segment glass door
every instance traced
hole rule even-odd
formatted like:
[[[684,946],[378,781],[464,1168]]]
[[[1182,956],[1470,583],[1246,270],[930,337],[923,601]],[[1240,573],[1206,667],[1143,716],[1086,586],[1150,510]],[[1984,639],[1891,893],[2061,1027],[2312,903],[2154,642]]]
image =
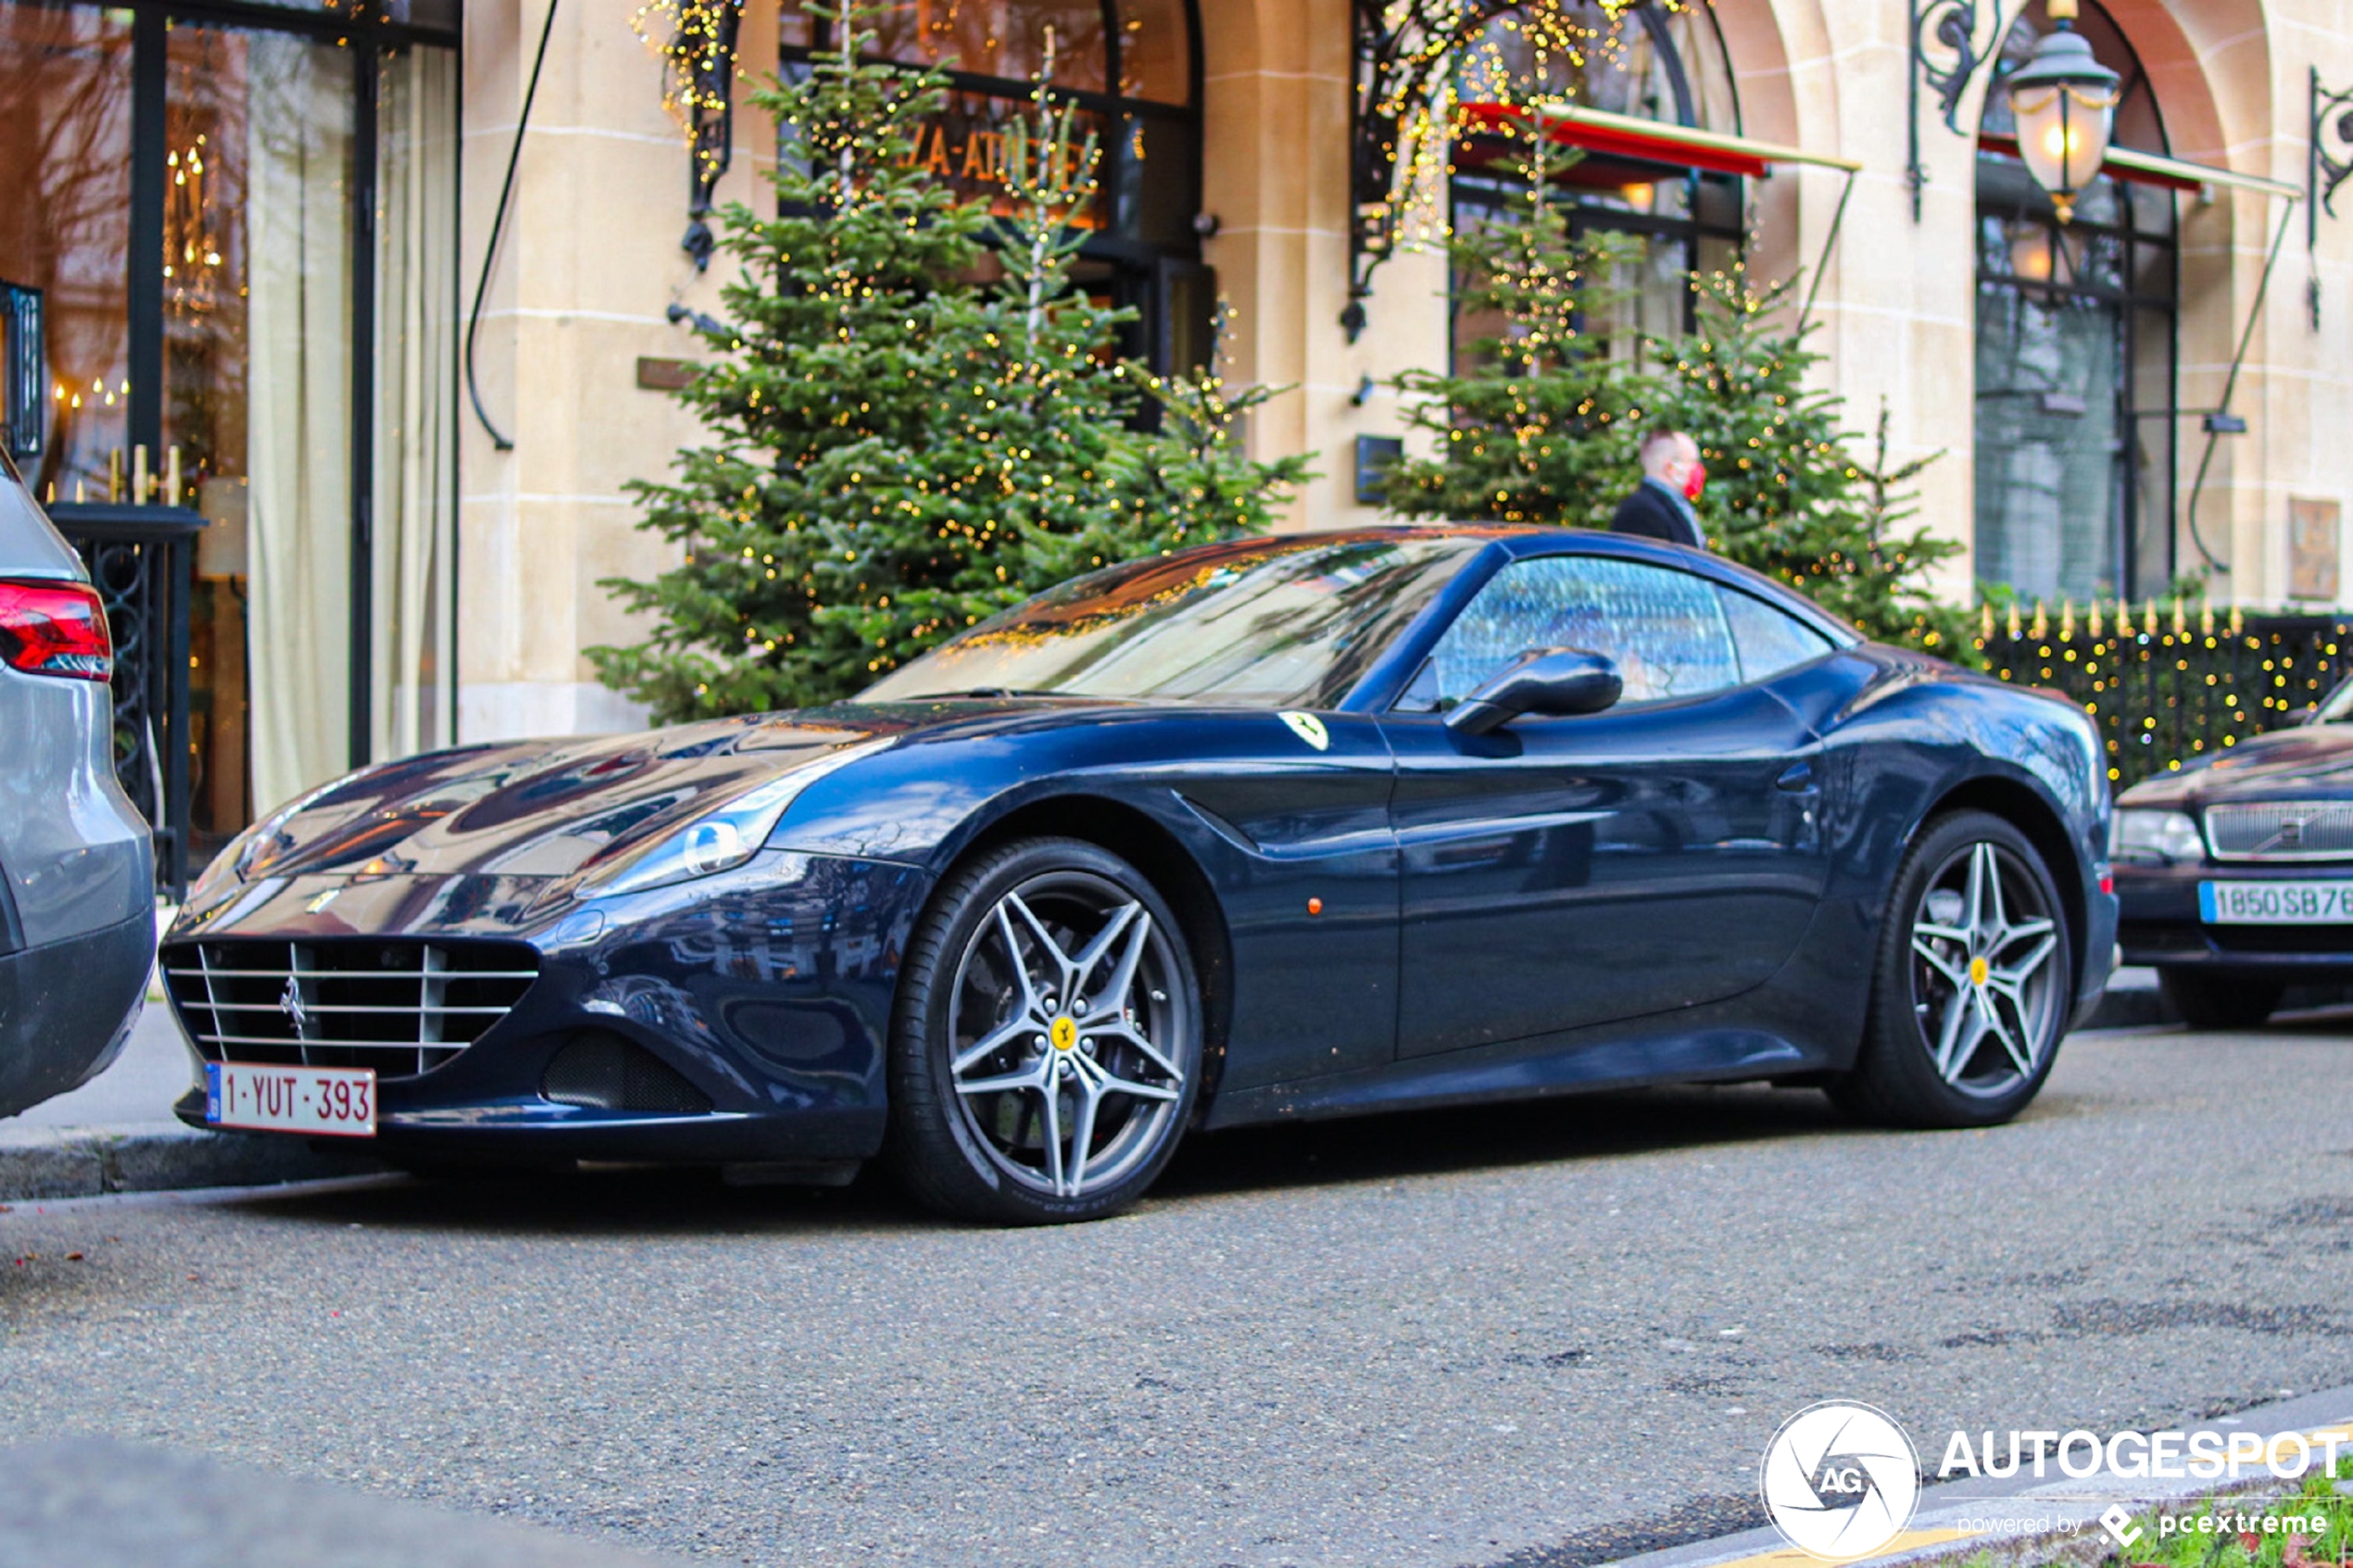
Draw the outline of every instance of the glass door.
[[[214,837],[349,766],[353,516],[354,50],[304,36],[175,21],[168,32],[163,439],[208,526],[200,537],[192,621],[193,822]]]

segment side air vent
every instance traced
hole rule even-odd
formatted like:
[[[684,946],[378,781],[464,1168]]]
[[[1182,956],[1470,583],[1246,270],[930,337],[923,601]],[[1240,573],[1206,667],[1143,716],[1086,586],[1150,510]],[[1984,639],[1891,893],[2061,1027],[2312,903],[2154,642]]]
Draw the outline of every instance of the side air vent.
[[[711,1100],[669,1066],[631,1041],[604,1031],[583,1031],[573,1035],[550,1062],[543,1077],[542,1096],[550,1101],[602,1110],[696,1115],[711,1111]]]

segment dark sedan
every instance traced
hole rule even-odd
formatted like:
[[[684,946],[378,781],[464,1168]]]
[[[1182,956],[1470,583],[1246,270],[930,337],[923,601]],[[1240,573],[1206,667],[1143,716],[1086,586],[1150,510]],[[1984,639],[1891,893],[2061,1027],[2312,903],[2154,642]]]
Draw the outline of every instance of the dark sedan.
[[[2167,997],[2188,1022],[2205,1027],[2249,1026],[2269,1018],[2290,983],[2353,980],[2353,684],[2339,689],[2300,727],[2247,739],[2214,756],[2133,787],[2118,802],[2113,840],[2124,962],[2156,967]]]
[[[2067,1028],[2104,985],[2114,940],[2104,765],[2090,721],[2070,705],[1869,643],[1765,579],[1701,554],[1619,535],[1426,527],[1218,544],[1102,571],[1015,608],[834,707],[603,739],[484,745],[378,766],[289,804],[230,847],[195,889],[164,948],[170,990],[208,1073],[181,1113],[195,1123],[371,1136],[399,1161],[647,1160],[730,1164],[751,1175],[837,1180],[878,1156],[920,1197],[950,1212],[1012,1223],[1091,1218],[1140,1197],[1187,1130],[1648,1083],[1768,1079],[1825,1087],[1861,1115],[1919,1126],[1984,1125],[2013,1116],[2037,1093]]]

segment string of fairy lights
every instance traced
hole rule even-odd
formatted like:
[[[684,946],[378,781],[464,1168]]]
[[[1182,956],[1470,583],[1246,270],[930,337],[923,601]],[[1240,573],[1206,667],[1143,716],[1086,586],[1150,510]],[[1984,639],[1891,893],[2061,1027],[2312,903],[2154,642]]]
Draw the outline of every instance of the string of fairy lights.
[[[678,123],[703,178],[714,180],[724,170],[723,153],[698,132],[707,117],[727,113],[732,106],[724,82],[740,63],[733,23],[742,0],[647,0],[630,17],[630,27],[664,63],[661,102],[663,109]]]
[[[1651,64],[1649,31],[1632,16],[1643,0],[1539,0],[1500,7],[1491,0],[1390,0],[1383,24],[1405,42],[1397,68],[1388,74],[1389,89],[1372,107],[1377,116],[1398,128],[1396,173],[1391,186],[1398,241],[1404,248],[1442,247],[1454,237],[1447,182],[1462,170],[1455,157],[1467,106],[1478,106],[1491,124],[1510,121],[1493,111],[1523,111],[1542,101],[1588,101],[1594,84],[1609,77],[1641,82]],[[1708,7],[1714,0],[1655,0],[1655,10],[1676,18]]]
[[[2347,674],[2345,650],[2353,646],[2353,625],[2328,616],[2250,617],[2234,606],[2223,610],[2178,599],[2062,606],[1981,608],[1977,641],[1992,673],[2002,679],[2052,688],[2079,702],[2102,732],[2111,781],[2120,787],[2230,749],[2246,738],[2288,722],[2296,712],[2325,697]]]

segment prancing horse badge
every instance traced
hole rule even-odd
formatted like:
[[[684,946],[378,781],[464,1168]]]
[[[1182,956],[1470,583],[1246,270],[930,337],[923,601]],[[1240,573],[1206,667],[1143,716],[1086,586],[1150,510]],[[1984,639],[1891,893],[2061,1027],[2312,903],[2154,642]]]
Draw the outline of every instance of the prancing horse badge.
[[[1327,728],[1319,719],[1309,713],[1286,710],[1279,713],[1281,721],[1301,738],[1319,752],[1328,749],[1329,739]]]

